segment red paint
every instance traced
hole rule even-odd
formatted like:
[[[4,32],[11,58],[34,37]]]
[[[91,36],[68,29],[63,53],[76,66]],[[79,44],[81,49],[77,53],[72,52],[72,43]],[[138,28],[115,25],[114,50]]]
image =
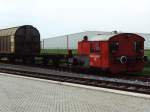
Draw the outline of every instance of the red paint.
[[[80,41],[82,42],[78,42],[78,55],[89,55],[90,53],[90,43],[87,41]]]
[[[99,43],[99,48],[100,48],[99,52],[91,52],[89,58],[90,56],[90,66],[100,68],[104,68],[105,69],[109,67],[109,53],[108,42],[106,41],[97,41],[93,42],[89,42],[93,44]]]

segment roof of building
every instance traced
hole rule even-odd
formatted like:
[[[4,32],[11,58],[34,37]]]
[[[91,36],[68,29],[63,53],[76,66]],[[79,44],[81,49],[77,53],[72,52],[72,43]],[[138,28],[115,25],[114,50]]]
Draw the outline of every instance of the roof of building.
[[[113,32],[109,32],[99,31],[83,31],[85,32],[81,32],[69,34],[58,36],[47,38],[46,39],[58,38],[61,37],[67,37],[68,35],[68,37],[76,35],[83,34],[87,35],[89,33],[95,33],[96,35],[109,34],[113,34]],[[44,39],[44,40],[45,40],[45,39]]]
[[[110,39],[112,37],[118,34],[101,34],[103,35],[99,35],[94,37],[88,40],[93,41],[106,41]]]

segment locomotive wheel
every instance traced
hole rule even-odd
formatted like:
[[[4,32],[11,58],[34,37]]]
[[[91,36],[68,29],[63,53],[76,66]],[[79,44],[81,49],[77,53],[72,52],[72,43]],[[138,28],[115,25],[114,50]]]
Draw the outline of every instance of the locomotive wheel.
[[[43,58],[42,61],[43,65],[47,65],[49,61],[49,59],[47,58]]]
[[[23,63],[26,64],[34,64],[34,58],[23,58]]]
[[[27,59],[25,58],[23,58],[23,63],[26,64],[27,64]]]
[[[35,60],[34,57],[31,57],[30,60],[31,64],[35,64]]]

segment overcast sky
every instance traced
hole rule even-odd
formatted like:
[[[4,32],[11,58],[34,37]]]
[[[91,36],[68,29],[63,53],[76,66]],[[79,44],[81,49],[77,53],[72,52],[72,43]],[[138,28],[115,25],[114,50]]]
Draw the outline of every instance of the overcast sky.
[[[56,36],[73,33],[85,31],[112,31],[116,30],[126,32],[135,32],[150,33],[150,0],[0,0],[0,29],[15,26],[27,24],[30,24],[36,27],[40,30],[41,36],[42,38],[46,38]]]

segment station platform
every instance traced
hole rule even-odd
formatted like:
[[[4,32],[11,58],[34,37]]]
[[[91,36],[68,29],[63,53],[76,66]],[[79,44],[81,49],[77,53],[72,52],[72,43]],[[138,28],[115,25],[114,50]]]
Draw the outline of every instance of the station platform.
[[[41,79],[32,78],[20,76],[7,74],[3,73],[0,73],[0,112],[150,112],[150,99],[149,95],[142,95],[134,93],[134,94],[126,92],[112,92],[113,90],[106,91],[105,89],[99,89],[94,87],[82,86],[75,84],[71,84],[60,82],[52,81]]]

